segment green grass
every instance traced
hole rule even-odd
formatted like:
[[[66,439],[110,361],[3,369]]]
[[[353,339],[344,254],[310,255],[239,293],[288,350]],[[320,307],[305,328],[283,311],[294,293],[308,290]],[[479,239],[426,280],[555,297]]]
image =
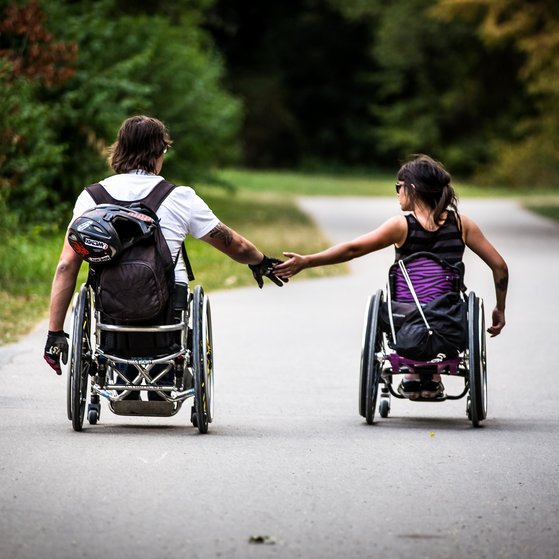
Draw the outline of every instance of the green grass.
[[[244,191],[259,192],[268,192],[295,195],[325,195],[380,196],[393,195],[395,179],[391,174],[329,174],[303,173],[288,171],[259,171],[236,169],[227,169],[217,173],[218,178]]]
[[[261,192],[273,192],[290,195],[367,196],[395,196],[396,169],[391,173],[373,171],[369,172],[363,171],[348,173],[331,173],[325,174],[275,170],[260,170],[226,169],[216,173],[217,179],[244,191]],[[503,197],[523,199],[537,197],[547,201],[558,197],[559,189],[535,189],[531,186],[512,188],[505,186],[496,186],[478,185],[471,182],[455,179],[453,183],[460,198],[479,197]]]
[[[61,240],[37,231],[24,235],[9,235],[5,233],[0,234],[0,344],[16,341],[21,334],[27,332],[45,313],[53,272],[61,245]]]
[[[538,196],[526,197],[523,201],[523,205],[528,209],[544,217],[550,218],[559,222],[559,195]]]

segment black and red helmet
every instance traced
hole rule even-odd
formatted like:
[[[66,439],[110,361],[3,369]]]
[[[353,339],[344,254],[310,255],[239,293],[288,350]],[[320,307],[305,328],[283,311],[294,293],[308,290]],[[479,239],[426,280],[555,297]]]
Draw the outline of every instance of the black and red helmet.
[[[147,238],[153,234],[157,226],[156,218],[142,212],[140,207],[127,207],[111,204],[101,204],[87,211],[73,221],[68,230],[68,241],[74,251],[90,264],[104,264],[117,259],[123,250]]]

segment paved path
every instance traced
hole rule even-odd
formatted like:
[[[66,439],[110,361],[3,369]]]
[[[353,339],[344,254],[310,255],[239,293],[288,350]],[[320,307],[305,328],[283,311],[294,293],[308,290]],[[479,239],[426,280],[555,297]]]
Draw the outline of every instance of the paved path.
[[[75,434],[65,416],[65,382],[49,373],[41,359],[44,325],[20,343],[0,350],[0,558],[161,558],[183,556],[191,558],[469,558],[555,558],[559,543],[559,397],[554,356],[559,340],[556,292],[559,269],[559,226],[522,211],[513,202],[467,201],[461,211],[477,219],[510,263],[511,280],[508,324],[502,336],[489,341],[489,417],[482,429],[472,429],[465,415],[465,400],[436,404],[393,401],[391,417],[368,427],[357,413],[357,383],[363,313],[368,294],[384,285],[391,249],[353,262],[351,276],[311,281],[300,279],[279,290],[269,283],[264,290],[249,288],[212,294],[217,370],[216,419],[208,436],[200,436],[190,425],[186,409],[171,419],[123,418],[104,410],[100,424]],[[371,229],[394,212],[395,200],[311,198],[300,201],[335,242]],[[467,283],[492,307],[493,299],[490,272],[478,260],[467,259]],[[270,536],[271,545],[249,544],[250,535]]]

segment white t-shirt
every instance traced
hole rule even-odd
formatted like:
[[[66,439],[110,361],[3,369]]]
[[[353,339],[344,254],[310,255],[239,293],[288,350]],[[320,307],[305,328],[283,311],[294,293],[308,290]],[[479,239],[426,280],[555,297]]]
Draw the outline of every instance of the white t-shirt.
[[[189,234],[198,239],[206,235],[218,224],[219,220],[208,206],[195,192],[192,188],[184,186],[178,186],[165,199],[157,212],[160,222],[162,232],[168,244],[171,254],[175,258],[179,253],[179,259],[175,271],[176,281],[187,283],[187,276],[185,267],[180,250],[181,244],[185,238]],[[127,201],[139,200],[145,198],[160,181],[164,180],[162,176],[133,171],[129,173],[113,175],[99,182],[115,200]],[[89,193],[84,190],[78,197],[74,207],[72,221],[96,205]]]

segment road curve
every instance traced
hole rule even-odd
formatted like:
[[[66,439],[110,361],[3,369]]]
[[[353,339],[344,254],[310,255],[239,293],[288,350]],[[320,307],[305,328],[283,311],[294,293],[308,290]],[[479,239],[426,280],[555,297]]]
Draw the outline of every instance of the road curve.
[[[559,270],[559,226],[523,211],[513,201],[467,200],[460,210],[476,219],[510,264],[511,280],[506,329],[500,337],[488,340],[489,416],[482,429],[472,429],[465,415],[465,400],[436,404],[393,401],[391,417],[368,427],[357,413],[357,385],[364,306],[370,293],[383,286],[394,253],[389,249],[353,262],[348,276],[315,280],[299,279],[280,289],[272,286],[211,293],[217,371],[215,420],[208,436],[201,436],[190,426],[188,410],[168,419],[127,418],[111,415],[105,407],[99,424],[75,434],[65,416],[65,384],[42,363],[45,324],[19,343],[0,349],[0,488],[0,558],[163,558],[181,555],[191,558],[417,558],[555,558],[559,541],[559,391],[555,389],[554,351],[559,345],[559,328],[555,295]],[[334,243],[367,232],[395,212],[395,199],[305,198],[300,201]],[[494,301],[490,271],[478,260],[468,255],[466,283],[491,307]]]

